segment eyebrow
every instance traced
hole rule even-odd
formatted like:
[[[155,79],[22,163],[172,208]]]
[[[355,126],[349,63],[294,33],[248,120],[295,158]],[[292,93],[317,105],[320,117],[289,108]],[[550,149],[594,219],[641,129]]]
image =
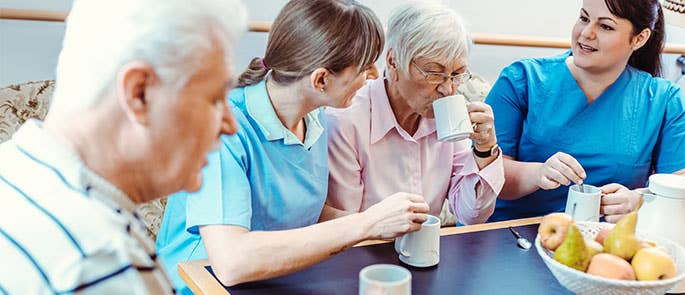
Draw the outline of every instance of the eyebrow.
[[[609,17],[599,17],[598,20],[607,20],[612,22],[616,24],[618,24],[613,18]],[[585,15],[589,16],[589,13],[583,8],[581,8],[581,13],[582,11]]]

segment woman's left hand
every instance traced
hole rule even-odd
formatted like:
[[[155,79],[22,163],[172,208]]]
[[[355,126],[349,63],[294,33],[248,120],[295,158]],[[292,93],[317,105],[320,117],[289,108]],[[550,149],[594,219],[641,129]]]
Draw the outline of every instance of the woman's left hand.
[[[492,109],[489,105],[483,102],[467,102],[467,108],[473,127],[474,132],[471,136],[475,148],[480,151],[486,151],[496,144],[497,140],[494,128],[494,117]]]
[[[617,183],[613,183],[602,186],[600,189],[602,193],[600,214],[604,214],[604,217],[607,222],[615,223],[624,215],[634,211],[641,201],[641,195],[637,192],[633,191],[622,185]]]

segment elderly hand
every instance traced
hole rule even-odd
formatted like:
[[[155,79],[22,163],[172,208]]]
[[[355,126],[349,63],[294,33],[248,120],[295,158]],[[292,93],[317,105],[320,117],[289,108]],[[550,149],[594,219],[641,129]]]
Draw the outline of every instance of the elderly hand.
[[[607,222],[616,223],[622,216],[635,210],[642,200],[641,195],[637,192],[633,191],[622,185],[617,183],[613,183],[602,186],[600,189],[603,195],[601,201],[601,206],[600,213],[605,215],[603,216]]]
[[[546,160],[538,170],[536,176],[536,182],[538,187],[544,190],[549,190],[558,188],[561,185],[570,185],[571,182],[580,183],[586,178],[586,174],[583,168],[577,160],[568,154],[562,152],[558,152]]]
[[[467,108],[473,127],[474,133],[469,137],[473,140],[474,146],[478,151],[485,151],[490,150],[491,147],[497,143],[497,140],[494,128],[494,117],[492,109],[490,106],[482,102],[467,102]]]
[[[397,193],[390,196],[362,212],[364,223],[368,226],[367,239],[391,239],[409,232],[417,231],[421,228],[421,224],[427,220],[428,205],[421,196],[407,193]]]

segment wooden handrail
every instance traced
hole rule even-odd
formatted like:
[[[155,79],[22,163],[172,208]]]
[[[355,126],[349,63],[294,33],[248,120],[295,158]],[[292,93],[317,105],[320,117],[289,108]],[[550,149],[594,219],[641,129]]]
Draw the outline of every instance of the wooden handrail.
[[[535,37],[530,36],[512,35],[491,34],[473,33],[472,37],[475,44],[488,45],[511,46],[537,47],[550,48],[570,48],[570,41],[565,38]],[[28,20],[37,21],[64,21],[68,13],[62,11],[28,10],[4,8],[0,8],[0,19]],[[249,31],[254,32],[269,32],[271,25],[271,21],[251,21],[249,25]],[[681,44],[667,43],[662,53],[685,54],[685,44]]]

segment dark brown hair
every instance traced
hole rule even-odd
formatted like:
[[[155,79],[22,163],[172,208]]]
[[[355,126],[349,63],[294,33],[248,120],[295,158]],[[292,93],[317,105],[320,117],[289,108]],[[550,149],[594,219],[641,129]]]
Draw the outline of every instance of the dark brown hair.
[[[381,54],[384,44],[384,35],[380,21],[370,9],[352,0],[292,0],[287,3],[275,20],[270,31],[264,58],[254,58],[245,72],[239,77],[238,86],[243,87],[257,83],[264,79],[267,72],[262,63],[270,69],[272,79],[279,84],[288,84],[310,74],[317,68],[325,68],[334,73],[339,72],[350,66],[357,66],[359,74],[372,65]]]
[[[605,0],[605,3],[612,14],[625,19],[631,22],[633,27],[633,34],[636,35],[646,28],[651,29],[651,35],[648,41],[639,49],[633,52],[629,60],[628,64],[636,68],[649,73],[655,77],[661,77],[662,73],[662,65],[661,54],[664,46],[665,32],[664,18],[662,8],[658,0]]]

